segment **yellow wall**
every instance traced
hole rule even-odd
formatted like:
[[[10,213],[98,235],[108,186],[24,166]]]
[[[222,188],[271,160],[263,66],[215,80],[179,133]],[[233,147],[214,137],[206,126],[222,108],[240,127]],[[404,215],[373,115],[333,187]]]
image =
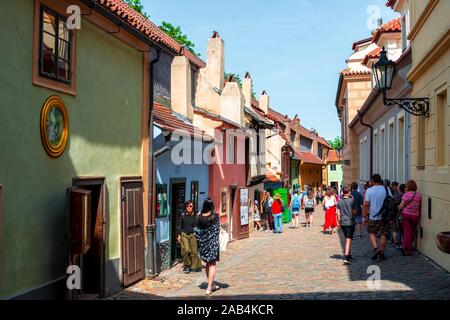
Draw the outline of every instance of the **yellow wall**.
[[[416,168],[418,154],[417,141],[417,117],[412,117],[411,140],[411,155],[410,159],[411,177],[418,182],[419,190],[423,195],[422,202],[422,216],[420,225],[423,229],[423,238],[419,237],[418,246],[420,251],[431,258],[446,269],[450,271],[450,256],[439,251],[436,245],[436,235],[443,231],[450,231],[450,203],[449,199],[450,189],[450,107],[448,101],[450,93],[450,55],[448,35],[449,22],[448,15],[450,11],[450,0],[430,1],[436,5],[418,31],[414,33],[414,27],[424,11],[428,2],[421,0],[411,1],[413,38],[412,43],[413,68],[408,78],[413,82],[413,97],[430,97],[430,105],[431,117],[425,120],[425,169]],[[447,90],[446,136],[437,137],[436,130],[436,95],[443,90]],[[447,164],[443,167],[436,167],[436,139],[446,139]],[[428,218],[428,198],[432,198],[432,219]],[[437,51],[431,50],[436,43],[442,43],[444,49]],[[424,59],[435,55],[434,61],[428,61]]]

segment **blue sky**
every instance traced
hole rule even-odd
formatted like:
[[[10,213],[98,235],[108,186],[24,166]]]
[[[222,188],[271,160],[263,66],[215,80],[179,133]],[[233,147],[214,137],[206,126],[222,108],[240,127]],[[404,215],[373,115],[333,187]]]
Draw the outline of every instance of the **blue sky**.
[[[262,90],[267,90],[271,98],[271,106],[280,112],[293,117],[296,113],[300,116],[302,125],[309,129],[314,128],[328,140],[340,135],[340,126],[335,107],[335,100],[339,72],[345,68],[345,59],[349,56],[353,42],[370,36],[369,25],[374,26],[379,14],[385,23],[399,15],[385,6],[386,0],[284,0],[274,1],[252,0],[232,0],[222,1],[200,0],[142,0],[150,19],[157,24],[166,21],[181,27],[183,31],[196,46],[195,50],[204,58],[208,39],[214,30],[218,30],[225,43],[225,72],[240,74],[242,79],[246,71],[250,71],[253,78],[255,91],[259,97]]]

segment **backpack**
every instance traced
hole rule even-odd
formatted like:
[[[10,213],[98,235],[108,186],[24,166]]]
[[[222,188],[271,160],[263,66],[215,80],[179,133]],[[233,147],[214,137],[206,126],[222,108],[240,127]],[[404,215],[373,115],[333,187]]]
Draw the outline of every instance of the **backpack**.
[[[300,207],[300,197],[298,195],[294,195],[293,197],[292,204],[292,208],[295,209],[299,209]]]
[[[382,220],[386,222],[392,221],[395,218],[397,209],[397,205],[396,201],[393,197],[389,195],[388,189],[385,185],[386,196],[384,200],[383,205],[380,211],[376,216],[382,216]]]
[[[315,208],[314,207],[314,200],[313,198],[309,199],[309,197],[306,202],[306,206],[305,207],[309,209]]]

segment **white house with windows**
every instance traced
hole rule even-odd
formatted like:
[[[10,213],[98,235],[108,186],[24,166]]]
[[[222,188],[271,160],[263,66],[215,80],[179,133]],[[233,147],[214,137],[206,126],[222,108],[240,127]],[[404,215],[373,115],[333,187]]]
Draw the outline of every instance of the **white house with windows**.
[[[373,81],[372,86],[372,91],[357,113],[358,114],[348,126],[358,138],[359,146],[359,184],[369,181],[372,174],[377,173],[381,175],[383,179],[405,183],[409,177],[410,132],[410,115],[398,106],[385,106],[383,102],[383,94]],[[405,33],[401,31],[406,28],[405,24],[408,20],[407,11],[402,17],[391,21],[379,27],[374,33],[372,41],[378,46],[366,56],[362,64],[369,68],[378,61],[382,48],[386,49],[388,58],[396,62],[396,73],[393,80],[392,89],[389,93],[389,98],[402,98],[410,95],[412,88],[406,77],[411,68],[411,51]]]

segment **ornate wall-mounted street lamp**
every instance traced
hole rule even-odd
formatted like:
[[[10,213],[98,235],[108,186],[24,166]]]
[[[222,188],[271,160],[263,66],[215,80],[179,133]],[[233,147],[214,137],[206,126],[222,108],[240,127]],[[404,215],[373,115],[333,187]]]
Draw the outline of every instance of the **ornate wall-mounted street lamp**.
[[[375,76],[377,84],[380,89],[383,93],[383,97],[384,105],[389,106],[397,104],[398,105],[407,112],[411,114],[416,116],[420,116],[429,117],[429,98],[396,98],[392,99],[388,98],[386,92],[391,89],[392,85],[393,78],[395,70],[395,62],[387,58],[387,53],[384,47],[380,54],[380,59],[373,66],[373,72]]]

